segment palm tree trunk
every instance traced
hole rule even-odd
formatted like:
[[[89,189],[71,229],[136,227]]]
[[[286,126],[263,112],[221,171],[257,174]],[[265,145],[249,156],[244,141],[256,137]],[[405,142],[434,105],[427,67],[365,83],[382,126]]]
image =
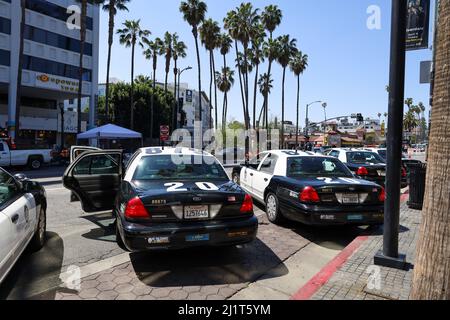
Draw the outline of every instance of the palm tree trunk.
[[[286,72],[286,68],[287,67],[283,68],[282,91],[282,113],[281,132],[281,142],[280,146],[284,149],[285,145],[285,132],[284,128],[285,116],[285,84]]]
[[[108,122],[110,121],[109,114],[109,90],[110,84],[109,80],[110,74],[110,68],[111,62],[112,48],[114,36],[114,16],[115,4],[115,0],[110,0],[109,15],[109,23],[108,46],[107,69],[106,83],[105,110],[107,123]]]
[[[201,148],[203,149],[203,124],[202,119],[203,121],[202,102],[202,94],[201,73],[201,62],[199,49],[198,36],[198,32],[196,28],[194,28],[193,32],[195,40],[196,51],[198,68],[198,81],[199,97],[199,101],[198,120],[201,124],[201,132],[199,135],[200,140],[199,143]],[[192,145],[195,146],[195,144]]]
[[[296,126],[296,148],[298,148],[299,142],[299,138],[298,140],[299,134],[299,122],[300,104],[300,75],[298,75],[297,78],[297,107]]]
[[[248,56],[248,47],[246,46],[244,46],[244,62],[246,65],[245,64],[244,80],[245,94],[246,100],[245,98],[246,104],[246,111],[247,117],[246,122],[248,125],[247,131],[251,126],[250,119],[249,100],[249,90],[248,71],[248,60],[247,62]]]
[[[238,70],[240,87],[241,95],[243,106],[243,114],[244,112],[245,123],[246,129],[248,129],[247,122],[248,116],[247,118],[246,107],[246,103],[244,91],[243,78],[241,65],[239,60],[239,56],[238,43],[236,39],[235,41],[235,45],[236,57],[238,65]]]
[[[227,119],[226,115],[227,101],[227,91],[224,91],[224,96],[222,112],[222,128],[223,134],[226,130],[226,123]],[[227,81],[227,71],[226,73],[227,68],[226,55],[223,55],[223,64],[225,72],[224,75],[224,79],[226,83]]]
[[[174,59],[174,97],[175,103],[174,101],[173,122],[173,130],[179,129],[178,128],[178,121],[179,103],[177,97],[177,74],[178,70],[177,63],[177,59]]]
[[[78,97],[77,106],[77,112],[78,116],[77,123],[78,133],[81,133],[81,125],[82,121],[81,120],[82,112],[81,108],[83,87],[83,66],[84,52],[86,33],[86,27],[87,5],[87,0],[82,0],[81,20],[80,33],[80,42],[79,77]]]
[[[156,78],[157,60],[157,56],[155,51],[153,54],[153,78],[152,89],[153,87],[151,100],[150,121],[150,136],[151,144],[153,144],[154,118],[154,103],[156,91]]]
[[[214,88],[214,100],[215,106],[214,104],[215,112],[215,130],[219,129],[218,128],[218,107],[217,88],[217,83],[215,75],[216,73],[215,60],[214,53],[212,50],[212,66],[213,70]]]
[[[257,87],[259,71],[259,64],[256,64],[255,76],[254,85],[254,89],[253,114],[253,128],[256,129],[256,115],[257,97]]]
[[[23,64],[24,38],[25,20],[26,8],[26,4],[25,0],[21,0],[21,14],[20,33],[19,62],[17,80],[16,103],[15,126],[15,137],[16,141],[20,139],[20,124],[21,102],[22,76]]]
[[[268,91],[265,95],[265,115],[266,129],[268,133],[269,131],[269,94]],[[270,81],[271,76],[271,72],[272,66],[273,61],[269,59],[268,70],[268,79],[266,80]]]
[[[130,105],[131,115],[130,126],[131,130],[134,130],[134,67],[135,47],[135,42],[133,42],[132,47],[131,69],[131,86]]]
[[[446,164],[450,163],[450,144],[441,142],[450,140],[450,132],[447,127],[450,120],[450,70],[448,66],[450,62],[450,37],[450,1],[440,1],[437,28],[435,52],[436,58],[434,96],[434,103],[432,109],[430,141],[425,200],[422,215],[423,219],[420,230],[420,236],[417,246],[417,252],[414,270],[412,300],[450,300],[450,261],[449,257],[450,239],[449,233],[450,227],[450,167]]]
[[[210,62],[209,66],[210,68],[210,81],[209,94],[209,98],[210,106],[209,104],[210,122],[209,127],[211,130],[213,126],[212,117],[212,97],[213,77],[212,58],[212,51],[210,50],[209,54]]]

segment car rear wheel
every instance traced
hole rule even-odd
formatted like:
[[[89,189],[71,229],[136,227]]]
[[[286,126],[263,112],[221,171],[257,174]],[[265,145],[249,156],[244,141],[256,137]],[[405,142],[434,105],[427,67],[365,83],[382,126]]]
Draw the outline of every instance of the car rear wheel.
[[[116,220],[115,226],[116,236],[116,241],[119,247],[125,251],[128,251],[127,248],[126,248],[119,231],[118,221]]]
[[[280,212],[278,199],[275,194],[271,193],[269,193],[266,198],[266,213],[269,220],[271,222],[275,224],[279,224],[284,220],[283,217]]]
[[[38,251],[44,246],[46,239],[46,213],[44,208],[41,208],[39,213],[37,230],[36,230],[34,235],[30,243],[30,247],[32,251]]]
[[[33,158],[29,160],[29,167],[33,170],[39,170],[42,166],[42,160],[39,158]]]

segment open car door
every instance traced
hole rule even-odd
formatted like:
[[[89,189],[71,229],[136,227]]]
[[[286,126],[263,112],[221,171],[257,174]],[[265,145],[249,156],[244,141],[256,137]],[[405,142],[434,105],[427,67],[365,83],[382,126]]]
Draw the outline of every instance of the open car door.
[[[70,152],[70,163],[72,163],[82,154],[89,151],[100,151],[101,149],[95,147],[83,146],[72,146]]]
[[[82,154],[69,166],[64,175],[63,180],[64,187],[70,190],[81,202],[83,210],[88,213],[111,210],[113,208],[115,199],[121,183],[123,171],[122,158],[122,150],[104,150],[100,151],[87,151]]]

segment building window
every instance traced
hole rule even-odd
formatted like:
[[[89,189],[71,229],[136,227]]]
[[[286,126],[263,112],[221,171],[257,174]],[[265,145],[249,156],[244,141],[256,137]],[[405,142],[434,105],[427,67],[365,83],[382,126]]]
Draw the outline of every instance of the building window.
[[[67,12],[67,8],[62,7],[48,1],[42,0],[26,0],[26,8],[32,11],[57,19],[61,21],[66,22],[71,15]],[[93,30],[93,21],[92,17],[87,17],[86,21],[86,25],[88,30]],[[88,1],[91,3],[92,5],[92,1]]]
[[[53,75],[65,77],[75,79],[79,79],[79,67],[77,67],[48,60],[35,57],[24,55],[23,58],[23,69],[37,72],[48,73]],[[91,82],[92,71],[85,69],[83,71],[83,81]]]
[[[11,32],[11,21],[8,19],[1,17],[0,18],[0,33],[9,34],[10,36]]]
[[[6,66],[10,66],[10,51],[2,50],[0,50],[0,65]]]

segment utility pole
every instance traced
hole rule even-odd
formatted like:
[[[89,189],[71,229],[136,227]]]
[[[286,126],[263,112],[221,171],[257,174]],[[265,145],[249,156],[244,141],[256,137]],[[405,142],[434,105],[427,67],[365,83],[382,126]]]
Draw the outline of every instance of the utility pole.
[[[383,251],[378,253],[374,259],[375,265],[399,269],[405,269],[406,265],[406,255],[399,255],[399,228],[400,206],[401,174],[402,143],[404,100],[405,67],[406,53],[406,38],[407,0],[392,0],[391,44],[390,62],[389,123],[389,130],[387,138],[387,150],[388,148],[386,183],[386,193],[387,197],[385,203],[384,238]]]

